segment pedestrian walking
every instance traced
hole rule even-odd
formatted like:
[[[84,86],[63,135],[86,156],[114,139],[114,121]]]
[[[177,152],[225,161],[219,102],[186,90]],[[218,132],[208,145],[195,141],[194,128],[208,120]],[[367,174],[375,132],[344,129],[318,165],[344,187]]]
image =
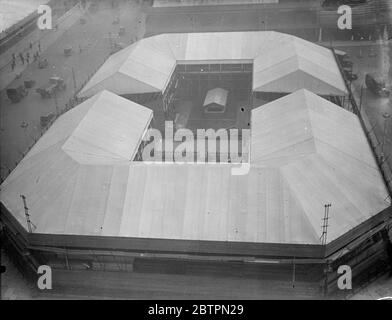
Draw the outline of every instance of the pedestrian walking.
[[[41,52],[41,46],[39,41],[38,44],[38,51]]]
[[[23,66],[24,64],[24,57],[22,53],[19,53],[19,56],[22,63]]]
[[[16,59],[15,53],[12,53],[12,60],[15,61]]]
[[[16,64],[15,60],[12,60],[11,66],[12,70],[12,72],[15,68]]]
[[[26,55],[26,63],[29,64],[30,56],[29,52],[27,52]]]
[[[30,42],[29,46],[30,50],[31,50],[33,46],[32,42]]]

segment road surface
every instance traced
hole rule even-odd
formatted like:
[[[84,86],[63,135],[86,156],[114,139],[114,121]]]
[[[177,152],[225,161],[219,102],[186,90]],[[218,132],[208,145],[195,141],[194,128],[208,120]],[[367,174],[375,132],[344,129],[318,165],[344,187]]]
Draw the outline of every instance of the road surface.
[[[1,136],[0,143],[1,157],[0,176],[3,180],[22,158],[27,151],[41,135],[43,131],[40,125],[40,117],[50,114],[60,113],[65,110],[65,106],[86,81],[92,76],[110,54],[111,49],[110,42],[120,42],[128,44],[144,35],[144,16],[141,7],[132,2],[130,3],[122,3],[120,7],[115,9],[104,7],[95,14],[87,12],[85,16],[87,23],[83,25],[78,20],[62,32],[61,36],[54,40],[41,55],[49,60],[49,67],[45,69],[39,69],[36,61],[29,64],[22,73],[20,78],[12,81],[8,87],[16,87],[28,79],[34,79],[36,83],[23,100],[17,103],[11,103],[7,98],[4,90],[0,92],[0,130]],[[50,77],[55,75],[61,77],[65,80],[67,89],[59,93],[56,98],[42,99],[35,89],[47,85]],[[73,55],[65,58],[64,47],[73,47]],[[125,27],[127,33],[123,36],[118,37],[119,26]],[[120,24],[112,24],[117,16],[120,17]]]

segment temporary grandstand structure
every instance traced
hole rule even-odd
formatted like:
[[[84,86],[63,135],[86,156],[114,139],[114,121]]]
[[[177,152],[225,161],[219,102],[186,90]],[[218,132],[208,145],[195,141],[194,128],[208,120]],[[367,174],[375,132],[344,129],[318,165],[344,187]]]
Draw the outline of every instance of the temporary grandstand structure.
[[[321,95],[338,96],[343,96],[347,94],[347,90],[334,56],[331,50],[317,45],[291,35],[268,31],[253,32],[195,33],[171,34],[162,34],[143,39],[118,52],[110,57],[80,92],[79,96],[90,97],[104,88],[118,94],[149,93],[164,93],[177,64],[196,64],[211,63],[222,64],[253,63],[253,91],[290,93],[301,88],[307,89]]]
[[[59,118],[4,182],[2,186],[1,201],[9,216],[28,229],[21,194],[26,197],[31,221],[36,227],[29,240],[42,244],[50,237],[51,245],[70,245],[77,242],[79,247],[88,246],[90,237],[94,235],[94,246],[128,249],[163,250],[186,252],[288,255],[296,249],[298,255],[319,256],[324,254],[320,243],[321,227],[325,203],[332,203],[330,226],[328,230],[328,242],[336,241],[370,220],[384,219],[377,214],[388,207],[386,189],[356,116],[306,90],[301,90],[254,110],[252,116],[250,173],[242,176],[231,175],[238,164],[227,163],[201,164],[190,163],[182,164],[147,163],[131,160],[151,119],[151,111],[106,91],[94,96]],[[346,235],[342,241],[349,241]]]
[[[208,91],[207,93],[204,101],[203,106],[205,108],[205,112],[207,112],[220,113],[225,111],[226,103],[227,105],[228,92],[227,90],[220,88],[216,88]]]

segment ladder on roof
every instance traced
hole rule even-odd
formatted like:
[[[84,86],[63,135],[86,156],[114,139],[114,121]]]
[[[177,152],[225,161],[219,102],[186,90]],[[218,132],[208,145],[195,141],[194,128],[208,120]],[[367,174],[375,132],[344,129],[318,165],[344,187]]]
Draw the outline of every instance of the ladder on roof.
[[[322,245],[325,245],[327,242],[327,234],[328,230],[329,210],[331,206],[331,204],[325,204],[324,207],[324,213],[322,229],[322,233],[320,238]]]

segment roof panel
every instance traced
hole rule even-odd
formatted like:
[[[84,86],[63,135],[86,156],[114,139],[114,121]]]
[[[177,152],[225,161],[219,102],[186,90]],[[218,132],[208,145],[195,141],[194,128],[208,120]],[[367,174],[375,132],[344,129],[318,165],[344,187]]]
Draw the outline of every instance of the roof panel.
[[[79,95],[84,96],[88,96],[90,97],[96,94],[98,92],[91,93],[94,88],[104,81],[111,78],[117,73],[120,68],[127,60],[132,53],[135,48],[140,45],[140,43],[136,43],[129,46],[110,56],[105,62],[82,89]],[[110,90],[109,86],[107,89]]]
[[[301,88],[295,81],[300,71],[309,76],[305,82],[309,84],[305,87],[321,94],[345,95],[347,91],[332,52],[328,49],[290,35],[267,31],[256,32],[224,32],[202,33],[167,34],[159,35],[143,39],[109,58],[80,93],[81,96],[90,96],[103,88],[109,89],[118,94],[125,94],[164,91],[173,71],[177,61],[184,63],[210,62],[233,63],[254,61],[254,91],[292,92]],[[114,81],[118,80],[117,73],[121,72],[127,76],[122,83],[114,85]]]
[[[106,158],[110,161],[116,159],[132,160],[144,133],[148,126],[152,118],[152,111],[126,99],[118,96],[108,91],[102,91],[89,110],[89,111],[69,137],[62,147],[65,152],[71,152],[70,155],[79,154],[85,155],[88,159],[89,154]],[[90,104],[90,101],[84,102]]]
[[[358,119],[356,115],[306,90],[301,90],[252,110],[251,142],[252,140],[251,159],[252,163],[263,166],[274,166],[280,168],[283,177],[300,203],[315,231],[318,232],[325,204],[331,202],[333,214],[337,216],[334,223],[329,226],[334,230],[328,233],[328,240],[332,241],[342,234],[389,206],[385,200],[388,193],[376,164],[372,153]]]

